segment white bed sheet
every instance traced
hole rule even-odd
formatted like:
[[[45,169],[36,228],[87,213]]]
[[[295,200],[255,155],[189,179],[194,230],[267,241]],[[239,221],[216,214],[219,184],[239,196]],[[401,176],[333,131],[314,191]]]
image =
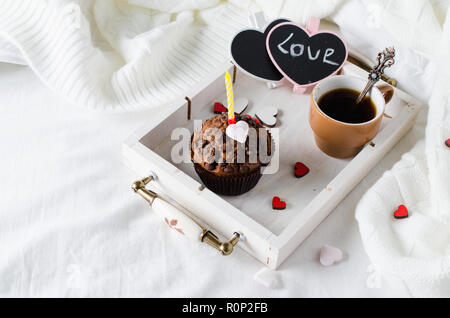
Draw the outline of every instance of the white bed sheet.
[[[382,281],[372,289],[377,277],[371,272],[370,261],[364,252],[354,215],[356,204],[367,189],[425,134],[426,109],[421,112],[414,127],[350,194],[277,271],[283,286],[277,289],[268,289],[254,281],[253,275],[264,266],[238,248],[231,256],[224,257],[208,246],[189,241],[171,231],[151,213],[151,208],[131,191],[130,185],[137,177],[121,163],[120,143],[155,112],[145,112],[125,114],[96,114],[71,105],[44,86],[27,67],[0,64],[0,296],[74,296],[221,297],[376,297],[405,296]],[[343,261],[330,267],[324,267],[318,262],[319,250],[322,244],[328,244],[341,248],[346,255]]]

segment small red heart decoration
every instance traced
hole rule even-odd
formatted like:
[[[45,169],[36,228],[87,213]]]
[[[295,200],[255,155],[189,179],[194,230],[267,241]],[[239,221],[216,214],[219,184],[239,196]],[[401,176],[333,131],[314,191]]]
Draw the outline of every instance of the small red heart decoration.
[[[282,210],[286,208],[286,202],[282,201],[278,196],[274,196],[272,202],[273,209],[278,210]]]
[[[222,103],[218,102],[214,103],[214,112],[215,114],[219,114],[223,112],[227,112],[228,110]]]
[[[450,147],[450,138],[445,141],[445,145],[448,147]]]
[[[259,120],[255,117],[251,117],[251,116],[247,114],[243,115],[245,116],[252,119],[257,123],[259,123]]]
[[[405,205],[399,205],[397,210],[395,211],[394,212],[394,217],[398,219],[400,219],[405,218],[409,216],[408,211]]]
[[[300,178],[304,176],[309,173],[310,169],[304,164],[300,162],[296,162],[295,167],[295,177]]]

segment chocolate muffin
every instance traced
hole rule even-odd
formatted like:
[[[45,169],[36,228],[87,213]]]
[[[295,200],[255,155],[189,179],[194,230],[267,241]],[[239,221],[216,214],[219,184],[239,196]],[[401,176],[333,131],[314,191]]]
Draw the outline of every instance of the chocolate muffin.
[[[269,164],[270,158],[272,154],[272,139],[269,131],[258,122],[250,117],[245,115],[241,116],[236,114],[236,122],[245,121],[249,127],[249,133],[244,143],[240,143],[230,138],[226,134],[226,130],[228,126],[227,112],[215,116],[205,121],[202,126],[202,129],[194,132],[192,136],[191,145],[191,159],[194,164],[194,168],[202,181],[209,189],[218,194],[229,195],[238,195],[246,192],[253,188],[258,182],[261,177],[261,167]],[[266,149],[262,149],[260,154],[260,142],[259,138],[267,138]],[[252,140],[248,137],[251,136]]]

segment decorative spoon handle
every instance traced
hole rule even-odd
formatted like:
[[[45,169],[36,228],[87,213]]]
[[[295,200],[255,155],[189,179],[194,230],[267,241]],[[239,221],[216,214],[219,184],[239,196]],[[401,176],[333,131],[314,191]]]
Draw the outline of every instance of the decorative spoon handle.
[[[395,56],[395,50],[392,46],[392,48],[387,48],[382,51],[378,53],[377,58],[378,64],[371,69],[368,76],[368,81],[365,87],[360,94],[356,100],[356,104],[359,104],[374,85],[381,77],[384,72],[385,68],[392,66],[395,62],[394,58]]]

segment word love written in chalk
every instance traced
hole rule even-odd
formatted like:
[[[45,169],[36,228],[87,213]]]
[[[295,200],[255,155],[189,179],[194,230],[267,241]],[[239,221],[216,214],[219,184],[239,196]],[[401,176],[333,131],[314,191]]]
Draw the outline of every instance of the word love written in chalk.
[[[285,54],[289,54],[293,57],[295,57],[303,55],[305,48],[304,44],[297,43],[295,44],[291,44],[290,49],[289,51],[284,48],[283,49],[283,45],[291,39],[294,34],[295,33],[291,33],[287,39],[278,45],[278,49]],[[337,63],[326,59],[330,56],[334,54],[335,50],[332,48],[327,48],[324,53],[322,62],[327,63],[333,65],[340,65]],[[308,59],[311,61],[317,60],[321,52],[321,48],[317,50],[314,56],[313,56],[311,52],[311,48],[308,44],[307,48],[308,54]]]
[[[266,44],[269,55],[273,63],[283,75],[296,85],[305,86],[312,85],[325,78],[338,72],[347,58],[347,49],[345,44],[341,38],[334,33],[322,31],[311,36],[301,27],[292,23],[283,23],[274,27],[269,33]]]

